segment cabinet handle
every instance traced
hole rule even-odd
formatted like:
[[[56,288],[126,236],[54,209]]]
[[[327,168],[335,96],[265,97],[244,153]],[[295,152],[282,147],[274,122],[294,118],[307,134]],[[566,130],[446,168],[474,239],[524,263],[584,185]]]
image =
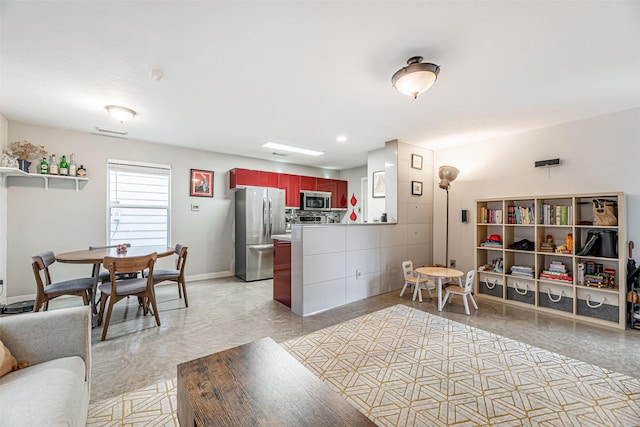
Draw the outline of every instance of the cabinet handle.
[[[522,290],[521,291],[518,287],[518,282],[514,281],[514,288],[517,293],[521,295],[526,295],[528,291],[527,286],[525,283],[525,288]]]
[[[551,289],[549,287],[547,291],[549,299],[549,300],[554,303],[558,303],[562,298],[562,296],[564,292],[565,291],[561,290],[559,295],[555,301],[551,293]]]
[[[592,305],[590,302],[590,294],[588,294],[587,297],[586,302],[587,306],[594,309],[602,306],[606,300],[606,297],[602,298],[604,299],[599,303],[594,304],[596,305]]]
[[[487,278],[486,282],[486,286],[489,290],[493,290],[495,287],[497,283],[497,279],[495,279],[493,285]]]

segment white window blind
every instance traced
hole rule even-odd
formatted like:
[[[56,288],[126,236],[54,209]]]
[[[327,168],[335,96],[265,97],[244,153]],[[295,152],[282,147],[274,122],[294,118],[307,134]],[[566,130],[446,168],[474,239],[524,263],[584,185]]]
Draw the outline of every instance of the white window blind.
[[[129,243],[133,246],[164,245],[169,246],[170,202],[170,192],[171,170],[170,166],[115,160],[109,159],[108,164],[108,226],[109,233],[108,240],[109,244]]]

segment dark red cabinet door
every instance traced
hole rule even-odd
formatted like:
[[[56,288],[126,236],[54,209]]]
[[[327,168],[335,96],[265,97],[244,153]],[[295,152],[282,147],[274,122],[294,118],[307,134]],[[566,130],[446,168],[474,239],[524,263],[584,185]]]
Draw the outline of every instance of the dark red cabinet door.
[[[302,190],[317,191],[316,178],[314,177],[304,176],[300,176],[300,189]]]
[[[230,170],[230,188],[235,188],[239,186],[260,186],[260,171],[239,168],[235,168]]]
[[[291,244],[292,243],[280,240],[274,240],[274,257],[273,298],[290,308],[291,306]]]
[[[274,188],[278,188],[279,174],[275,172],[260,171],[259,186],[263,187]]]
[[[285,206],[298,209],[300,206],[300,201],[299,197],[300,191],[300,181],[301,177],[299,175],[285,174],[279,174],[279,181],[278,188],[285,190]]]
[[[336,180],[336,191],[332,195],[332,208],[348,208],[348,201],[347,197],[348,193],[348,185],[347,181]]]

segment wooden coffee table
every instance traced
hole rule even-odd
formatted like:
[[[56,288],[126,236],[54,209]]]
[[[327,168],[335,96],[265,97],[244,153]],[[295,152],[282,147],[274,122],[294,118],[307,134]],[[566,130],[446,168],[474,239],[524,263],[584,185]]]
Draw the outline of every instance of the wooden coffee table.
[[[374,426],[375,424],[314,375],[269,337],[244,345],[180,364],[177,368],[177,416],[181,426],[362,426]]]

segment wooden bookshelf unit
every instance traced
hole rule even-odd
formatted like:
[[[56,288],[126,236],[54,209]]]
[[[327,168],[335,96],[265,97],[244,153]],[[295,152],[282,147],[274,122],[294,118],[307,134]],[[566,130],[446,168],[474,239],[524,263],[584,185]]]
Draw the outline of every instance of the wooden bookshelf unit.
[[[475,267],[477,272],[474,294],[481,298],[489,298],[602,325],[624,329],[627,325],[626,294],[626,201],[623,192],[484,199],[476,201]],[[593,214],[593,199],[603,199],[617,202],[617,225],[598,225]],[[597,242],[590,251],[583,251],[591,237]]]

